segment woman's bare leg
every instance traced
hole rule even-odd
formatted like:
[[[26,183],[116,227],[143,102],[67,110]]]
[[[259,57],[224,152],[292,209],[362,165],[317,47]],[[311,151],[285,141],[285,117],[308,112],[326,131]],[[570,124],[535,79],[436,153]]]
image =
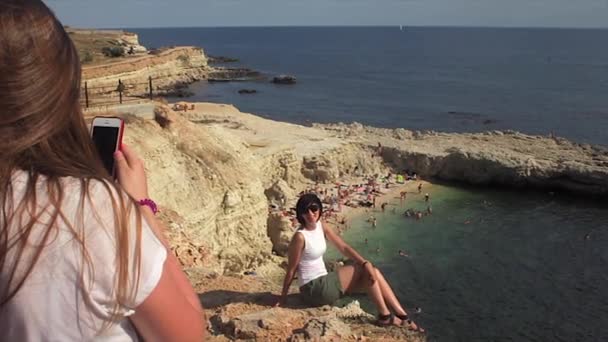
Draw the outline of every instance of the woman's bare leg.
[[[384,277],[381,271],[375,268],[376,276],[377,281],[381,290],[382,296],[390,308],[394,310],[396,314],[401,315],[405,315],[407,314],[396,297],[392,289]]]
[[[366,291],[374,303],[380,315],[387,315],[391,313],[385,301],[379,279],[372,284],[371,285],[364,270],[358,267],[355,267],[351,265],[347,265],[339,268],[337,271],[342,287],[347,293],[352,293],[361,292],[362,289]],[[399,325],[402,323],[400,319],[394,318],[394,325]]]
[[[382,293],[382,296],[388,305],[394,310],[396,314],[402,316],[406,316],[407,312],[403,308],[394,293],[394,292],[384,277],[381,271],[375,268],[377,283],[378,283]],[[419,328],[412,320],[408,324],[411,330],[419,330]],[[424,331],[422,328],[420,331]]]

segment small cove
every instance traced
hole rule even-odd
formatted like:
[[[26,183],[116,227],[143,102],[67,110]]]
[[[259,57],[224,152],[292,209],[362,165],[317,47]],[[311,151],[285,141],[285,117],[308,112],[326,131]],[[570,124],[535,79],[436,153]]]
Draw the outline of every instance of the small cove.
[[[423,194],[409,193],[403,205],[398,198],[391,198],[385,214],[378,210],[353,217],[350,229],[342,237],[383,271],[406,307],[412,312],[414,307],[422,307],[422,313],[414,316],[428,330],[430,341],[599,341],[608,338],[608,285],[605,271],[608,261],[608,252],[603,248],[608,240],[608,208],[604,205],[581,199],[543,193],[433,185],[423,189]],[[407,207],[425,211],[424,192],[430,193],[433,214],[418,221],[401,215]],[[378,226],[375,230],[367,220],[370,214],[377,216]],[[325,257],[330,261],[338,256],[338,252],[331,248]],[[409,257],[398,256],[400,248],[408,253]],[[363,304],[372,311],[370,303],[363,299]]]

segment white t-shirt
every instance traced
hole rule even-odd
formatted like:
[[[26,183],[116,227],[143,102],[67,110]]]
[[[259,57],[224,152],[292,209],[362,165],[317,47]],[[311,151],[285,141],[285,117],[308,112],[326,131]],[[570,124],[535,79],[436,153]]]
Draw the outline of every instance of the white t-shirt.
[[[56,220],[59,228],[50,238],[34,268],[17,294],[0,309],[0,341],[136,341],[137,337],[134,329],[127,317],[146,299],[159,282],[167,254],[165,248],[142,217],[140,276],[138,288],[133,302],[120,309],[122,319],[99,335],[98,331],[109,318],[116,299],[112,294],[116,275],[116,239],[114,229],[115,214],[112,207],[110,195],[100,181],[91,181],[89,190],[92,202],[85,200],[83,225],[79,225],[80,219],[79,210],[82,186],[77,178],[63,178],[64,199],[61,207],[66,220],[77,227],[83,226],[85,244],[93,267],[92,273],[85,266],[84,279],[80,278],[83,259],[79,242],[74,239],[74,235],[68,225],[61,219]],[[20,170],[13,175],[13,203],[19,203],[23,196],[28,175]],[[49,215],[43,215],[32,230],[29,241],[35,243],[47,231]],[[134,263],[135,223],[135,214],[132,214],[129,229],[130,271]],[[40,208],[48,202],[45,179],[40,179],[37,184],[37,202]],[[6,268],[0,275],[0,288],[6,288],[9,275]],[[12,265],[15,257],[13,248],[7,257],[7,266]],[[18,228],[16,224],[8,228],[9,238],[15,234]],[[30,218],[24,217],[24,223]]]

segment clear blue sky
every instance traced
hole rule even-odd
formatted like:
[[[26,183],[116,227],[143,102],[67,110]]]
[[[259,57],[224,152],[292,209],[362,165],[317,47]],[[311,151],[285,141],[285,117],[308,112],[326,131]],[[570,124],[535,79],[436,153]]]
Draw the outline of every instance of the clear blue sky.
[[[302,26],[325,25],[337,26],[346,25],[404,25],[419,26],[423,25],[454,26],[578,27],[608,27],[608,0],[45,0],[47,4],[54,10],[64,24],[79,27],[128,27],[231,26]]]

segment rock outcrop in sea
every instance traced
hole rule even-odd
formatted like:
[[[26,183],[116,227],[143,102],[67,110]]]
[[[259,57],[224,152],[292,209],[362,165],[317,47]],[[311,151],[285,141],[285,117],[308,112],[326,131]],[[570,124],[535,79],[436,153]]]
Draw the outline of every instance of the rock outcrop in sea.
[[[492,131],[481,133],[449,133],[408,131],[404,129],[382,129],[363,126],[357,123],[349,125],[316,125],[316,127],[334,132],[346,138],[361,135],[383,141],[382,158],[396,170],[412,169],[424,177],[479,185],[504,186],[512,188],[532,188],[550,191],[560,191],[588,196],[608,197],[608,148],[594,145],[576,143],[560,137],[534,136],[512,131]]]

